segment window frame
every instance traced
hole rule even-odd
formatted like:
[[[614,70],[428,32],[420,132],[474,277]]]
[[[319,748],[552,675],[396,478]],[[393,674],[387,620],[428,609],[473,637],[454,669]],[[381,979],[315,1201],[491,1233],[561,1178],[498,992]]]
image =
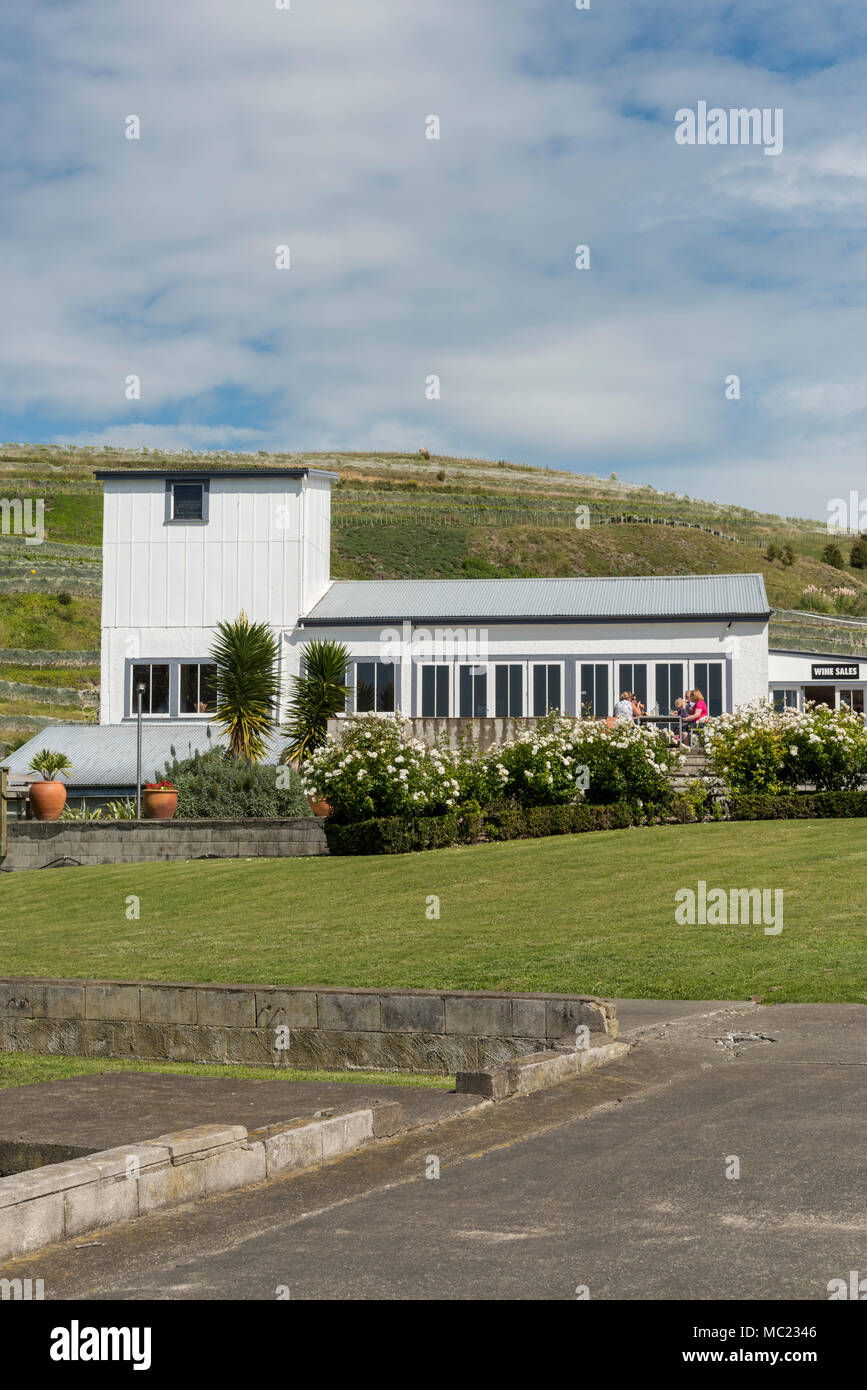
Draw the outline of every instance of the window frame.
[[[495,660],[489,664],[493,670],[494,686],[494,718],[524,718],[527,703],[526,692],[526,681],[527,665],[526,661]],[[502,670],[506,672],[505,691],[507,710],[503,713],[498,709],[499,699],[499,675]],[[520,711],[514,712],[511,707],[516,693],[520,704]],[[490,704],[490,691],[488,687],[487,695]]]
[[[167,478],[165,484],[165,525],[187,526],[208,525],[209,515],[209,478],[201,475],[189,474],[190,475]],[[176,485],[197,485],[202,487],[202,517],[195,518],[177,517],[174,513],[175,508],[174,489]]]
[[[451,716],[453,705],[453,673],[456,663],[450,662],[426,662],[418,664],[417,696],[419,713],[420,718],[447,718]],[[432,671],[434,684],[433,696],[435,709],[439,701],[439,678],[441,671],[446,673],[446,683],[445,714],[436,712],[431,715],[424,714],[424,683],[426,671]]]
[[[457,669],[455,703],[459,718],[488,718],[490,692],[489,687],[489,664],[482,662],[458,662]],[[461,713],[462,689],[462,673],[468,670],[470,679],[472,712],[465,715]],[[477,682],[484,682],[484,692],[485,706],[483,714],[475,711],[477,688]]]
[[[578,717],[593,719],[603,719],[610,716],[613,708],[611,684],[612,672],[612,660],[584,660],[579,656],[576,663],[576,704],[578,711]],[[583,670],[586,666],[593,669],[593,708],[589,714],[585,714],[582,698],[583,690]],[[602,713],[597,708],[597,688],[600,670],[605,672],[606,699]]]
[[[168,720],[172,718],[172,664],[170,660],[162,659],[130,659],[128,676],[130,718],[138,719],[138,706],[135,671],[147,667],[149,686],[147,700],[147,708],[145,708],[145,698],[142,699],[142,719],[155,720]],[[153,667],[165,667],[168,679],[167,694],[167,709],[163,712],[152,712],[151,708],[153,695]]]
[[[352,694],[351,698],[352,710],[355,714],[369,713],[379,715],[395,714],[400,712],[400,664],[377,657],[353,657],[351,661],[352,671]],[[373,686],[373,710],[361,710],[358,706],[358,670],[359,666],[371,666],[375,667]],[[378,669],[386,667],[392,672],[392,707],[388,709],[379,709],[380,686]]]
[[[216,704],[218,700],[218,665],[212,659],[204,659],[182,660],[177,661],[177,717],[184,720],[197,719],[212,719],[216,711]],[[214,671],[215,685],[215,700],[214,709],[207,711],[185,711],[181,708],[183,696],[183,669],[189,667],[196,667],[198,672],[197,692],[201,698],[201,668],[206,666],[212,667]]]
[[[532,658],[528,661],[527,703],[528,707],[532,706],[532,714],[527,717],[540,718],[553,711],[558,711],[562,714],[566,714],[565,677],[565,661],[561,659],[549,661]],[[535,686],[535,675],[538,668],[544,669],[545,675],[546,710],[544,714],[540,714],[536,711]],[[559,704],[555,706],[550,705],[550,672],[552,668],[556,668],[559,674],[560,696]]]

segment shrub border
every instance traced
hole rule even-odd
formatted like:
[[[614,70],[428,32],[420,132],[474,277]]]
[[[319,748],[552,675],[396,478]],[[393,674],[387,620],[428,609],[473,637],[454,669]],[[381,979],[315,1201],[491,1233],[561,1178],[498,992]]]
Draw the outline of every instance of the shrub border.
[[[666,807],[643,807],[623,801],[601,806],[585,804],[521,808],[406,820],[400,817],[377,818],[348,824],[324,823],[330,853],[337,856],[354,855],[395,854],[489,842],[619,829],[652,824],[684,824],[723,819],[740,821],[761,820],[841,818],[867,818],[867,790],[786,794],[747,794],[716,802],[714,816],[700,815],[686,798],[678,798]]]

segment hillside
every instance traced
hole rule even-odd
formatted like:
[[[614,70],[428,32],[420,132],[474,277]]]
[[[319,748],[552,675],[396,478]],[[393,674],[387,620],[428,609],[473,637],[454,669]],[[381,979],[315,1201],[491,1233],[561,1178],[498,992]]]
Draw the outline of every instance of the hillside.
[[[809,585],[827,593],[837,585],[856,591],[835,601],[851,613],[867,614],[867,570],[831,567],[820,559],[829,538],[820,521],[762,513],[608,479],[497,461],[378,453],[196,454],[6,444],[0,447],[0,496],[45,498],[46,543],[27,547],[19,537],[0,536],[0,741],[21,738],[49,719],[95,718],[99,637],[101,493],[95,469],[167,467],[176,470],[226,466],[309,466],[329,469],[340,476],[333,495],[332,573],[335,578],[447,577],[762,572],[772,606],[790,610],[802,607]],[[858,650],[862,633],[806,617],[785,620],[786,645],[808,643]],[[791,564],[766,558],[768,543],[792,548]],[[579,507],[589,510],[589,526],[576,525]],[[842,537],[840,547],[847,560],[851,542]],[[65,652],[66,658],[47,658],[45,651]]]

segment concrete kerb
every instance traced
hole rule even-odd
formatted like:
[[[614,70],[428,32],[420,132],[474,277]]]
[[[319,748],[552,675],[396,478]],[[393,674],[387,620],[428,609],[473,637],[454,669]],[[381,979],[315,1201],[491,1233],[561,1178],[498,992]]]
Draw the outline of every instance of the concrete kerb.
[[[239,1125],[204,1125],[163,1135],[147,1141],[0,1178],[0,1258],[20,1255],[63,1239],[203,1197],[255,1184],[267,1178],[313,1166],[347,1154],[369,1141],[392,1134],[403,1125],[401,1104],[387,1102],[360,1109],[339,1107],[312,1118],[249,1132]]]
[[[0,1178],[0,1259],[22,1255],[61,1240],[201,1198],[246,1187],[271,1178],[308,1169],[353,1152],[368,1143],[396,1136],[409,1128],[400,1101],[378,1101],[363,1107],[337,1106],[287,1123],[280,1122],[248,1131],[244,1126],[207,1124]],[[631,1045],[596,1033],[587,1048],[547,1050],[486,1071],[458,1074],[456,1091],[477,1095],[481,1105],[524,1095],[562,1083],[628,1054]]]
[[[519,1058],[501,1066],[479,1071],[457,1073],[456,1078],[457,1093],[476,1094],[494,1102],[523,1095],[554,1086],[626,1056],[631,1049],[631,1043],[613,1041],[607,1034],[590,1034],[587,1047],[559,1048]]]

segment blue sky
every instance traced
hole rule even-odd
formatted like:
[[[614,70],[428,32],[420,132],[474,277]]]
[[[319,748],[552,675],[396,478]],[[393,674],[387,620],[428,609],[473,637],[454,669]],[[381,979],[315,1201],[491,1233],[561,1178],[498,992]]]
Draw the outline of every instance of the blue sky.
[[[0,437],[206,449],[428,449],[590,471],[793,515],[825,516],[828,499],[866,486],[863,441],[867,421],[865,299],[867,8],[860,0],[759,0],[692,7],[669,0],[595,0],[582,12],[569,0],[435,0],[292,0],[288,12],[269,0],[148,0],[148,4],[16,0],[4,10],[0,89],[3,130],[0,286],[4,311]],[[698,104],[784,110],[784,150],[777,158],[754,146],[678,146],[674,112]],[[575,270],[575,245],[590,245],[590,269]],[[291,270],[275,269],[275,247],[290,246]],[[141,399],[124,398],[128,375],[141,377]],[[425,399],[425,378],[440,376],[440,400]],[[424,139],[427,116],[440,117],[440,140]],[[127,116],[139,116],[141,139],[124,138]],[[740,400],[726,400],[725,381],[740,377]]]

